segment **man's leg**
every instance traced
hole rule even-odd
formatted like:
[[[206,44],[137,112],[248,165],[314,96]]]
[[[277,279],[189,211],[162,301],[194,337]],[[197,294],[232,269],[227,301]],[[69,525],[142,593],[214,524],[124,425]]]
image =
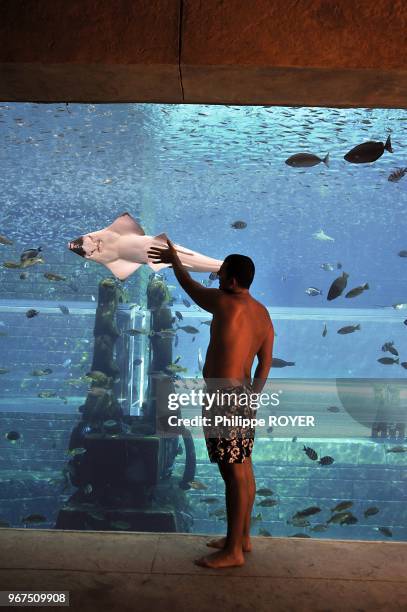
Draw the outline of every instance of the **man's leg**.
[[[216,568],[243,565],[244,559],[242,548],[246,516],[249,502],[249,493],[247,488],[246,475],[246,469],[243,463],[226,463],[223,470],[226,488],[226,500],[228,523],[228,533],[224,548],[213,554],[200,558],[195,562],[199,565]]]
[[[249,494],[248,505],[245,518],[243,534],[242,549],[245,553],[251,551],[250,534],[250,526],[251,514],[255,496],[255,482],[251,459],[250,457],[247,457],[243,463],[246,475],[246,486]],[[229,519],[228,520],[227,533],[226,537],[212,539],[206,544],[210,547],[221,549],[226,547],[228,542],[230,532]],[[226,485],[226,482],[224,464],[218,463],[219,470]],[[225,488],[226,504],[228,504],[228,495],[227,488]]]

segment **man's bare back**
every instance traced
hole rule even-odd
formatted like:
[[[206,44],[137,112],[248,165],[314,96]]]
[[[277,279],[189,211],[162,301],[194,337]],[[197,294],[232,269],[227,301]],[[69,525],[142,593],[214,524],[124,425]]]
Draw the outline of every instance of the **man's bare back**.
[[[263,345],[271,342],[271,336],[274,336],[273,327],[267,309],[247,292],[241,293],[229,293],[219,290],[223,294],[218,302],[217,308],[213,314],[213,319],[210,330],[210,341],[203,370],[203,378],[208,379],[232,379],[241,383],[251,383],[251,371],[254,359],[261,349]]]

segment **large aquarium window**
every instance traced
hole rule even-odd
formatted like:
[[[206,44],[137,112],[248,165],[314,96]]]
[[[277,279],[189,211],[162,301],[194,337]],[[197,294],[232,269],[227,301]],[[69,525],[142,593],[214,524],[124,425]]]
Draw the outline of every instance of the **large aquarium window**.
[[[407,402],[407,235],[406,231],[407,179],[405,134],[406,110],[135,104],[39,104],[1,103],[0,108],[1,161],[0,224],[0,527],[211,533],[225,532],[224,486],[216,466],[209,462],[201,427],[193,421],[168,430],[168,394],[202,389],[202,370],[210,332],[210,314],[196,306],[179,285],[171,269],[154,270],[143,264],[122,282],[108,268],[67,247],[71,241],[107,227],[127,211],[147,236],[167,235],[177,244],[219,261],[232,252],[251,256],[257,268],[251,294],[267,306],[276,331],[272,367],[266,389],[279,395],[278,405],[260,406],[253,455],[257,492],[252,519],[252,535],[375,540],[407,540],[406,490],[407,452],[405,429]],[[219,287],[212,273],[192,272],[193,278],[207,287]],[[185,420],[201,413],[192,403],[177,407],[176,415]],[[316,427],[300,423],[306,417],[313,416]]]

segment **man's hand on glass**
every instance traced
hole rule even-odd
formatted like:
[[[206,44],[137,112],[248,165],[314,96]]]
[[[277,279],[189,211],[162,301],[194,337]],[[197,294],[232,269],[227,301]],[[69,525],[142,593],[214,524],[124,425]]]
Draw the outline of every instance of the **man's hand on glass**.
[[[172,242],[167,238],[167,243],[168,247],[162,247],[164,248],[156,247],[151,247],[147,252],[149,259],[151,259],[153,263],[165,263],[172,264],[179,260],[177,252]]]

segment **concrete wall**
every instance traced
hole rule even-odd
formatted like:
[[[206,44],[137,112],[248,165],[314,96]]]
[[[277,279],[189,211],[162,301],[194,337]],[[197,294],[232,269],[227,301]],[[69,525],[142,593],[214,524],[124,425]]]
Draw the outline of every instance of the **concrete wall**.
[[[338,106],[405,107],[407,98],[406,43],[407,17],[404,0],[360,0],[356,3],[344,0],[165,0],[72,0],[3,0],[0,6],[0,100],[84,101],[184,102]]]

